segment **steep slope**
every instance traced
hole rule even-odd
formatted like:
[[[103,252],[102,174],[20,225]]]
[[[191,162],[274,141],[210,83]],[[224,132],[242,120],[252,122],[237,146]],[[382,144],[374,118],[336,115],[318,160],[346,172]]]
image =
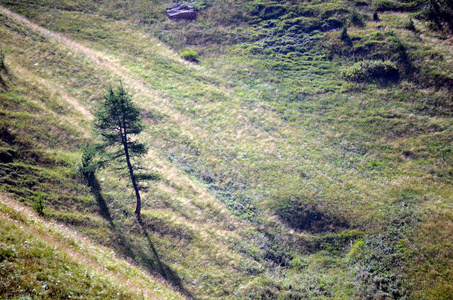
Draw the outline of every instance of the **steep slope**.
[[[411,18],[406,12],[385,12],[375,3],[381,21],[368,22],[365,17],[373,8],[356,5],[361,10],[349,11],[354,3],[344,2],[289,3],[253,2],[229,10],[225,19],[237,21],[217,28],[230,38],[209,43],[220,32],[210,28],[218,3],[209,4],[197,23],[170,23],[157,11],[167,3],[156,3],[148,12],[158,15],[151,25],[138,24],[124,19],[142,20],[142,1],[130,1],[127,8],[110,0],[99,5],[90,1],[2,2],[46,29],[3,9],[1,48],[6,51],[8,74],[3,74],[9,90],[1,95],[4,114],[5,160],[1,170],[13,170],[21,176],[3,176],[4,188],[30,205],[45,198],[47,217],[74,225],[79,232],[112,248],[168,282],[190,298],[304,298],[416,297],[447,298],[451,293],[451,194],[452,131],[450,87],[451,44],[421,21],[414,21],[418,34],[401,22]],[[147,127],[141,138],[149,144],[150,154],[140,162],[155,179],[145,191],[144,224],[134,221],[127,181],[115,167],[98,173],[100,190],[92,196],[76,171],[81,146],[89,141],[89,114],[109,84],[115,85],[121,79],[143,112]],[[352,58],[393,60],[401,75],[399,81],[353,82],[341,77],[355,62]],[[201,65],[187,63],[153,36],[157,36],[175,47],[194,46],[203,53]],[[347,28],[348,39],[341,40],[341,32],[323,26],[338,26],[355,16],[364,23]],[[49,131],[42,128],[43,124],[52,124]],[[40,122],[27,123],[31,116]],[[439,86],[431,87],[424,78]]]
[[[77,110],[81,122],[71,123],[64,120],[56,123],[61,127],[52,124],[53,118],[65,117],[47,107],[53,105],[60,109],[68,109],[64,101],[68,99],[77,99],[71,93],[84,92],[64,84],[68,78],[50,78],[46,75],[59,75],[72,76],[65,68],[81,68],[80,58],[95,52],[75,43],[68,45],[67,41],[7,11],[2,16],[6,26],[2,28],[5,37],[12,36],[8,41],[15,41],[3,47],[15,55],[7,59],[8,70],[7,91],[2,94],[2,103],[5,107],[3,121],[6,152],[14,154],[2,164],[3,188],[30,204],[43,203],[45,214],[49,217],[75,226],[82,232],[97,241],[115,248],[118,252],[142,265],[150,272],[167,280],[183,293],[189,295],[172,269],[165,264],[154,247],[149,231],[160,236],[161,247],[169,251],[165,253],[166,260],[181,257],[181,251],[190,243],[193,247],[187,249],[187,256],[197,248],[201,248],[204,255],[213,256],[210,260],[214,269],[223,267],[225,263],[237,265],[238,258],[234,252],[221,253],[222,242],[214,242],[204,233],[211,231],[221,239],[237,223],[203,191],[165,164],[159,166],[159,159],[149,156],[152,166],[158,166],[169,179],[152,187],[162,208],[143,213],[143,223],[139,224],[128,213],[129,209],[125,203],[129,197],[128,192],[122,189],[90,196],[88,190],[77,172],[78,151],[87,141],[85,137],[77,139],[72,136],[83,135],[88,120],[83,118],[86,113],[84,109]],[[86,70],[95,73],[88,78],[94,81],[107,78],[110,71],[123,72],[112,64],[99,68],[98,57],[94,54],[85,66]],[[62,69],[60,73],[47,72],[40,67],[50,61]],[[194,272],[203,265],[188,257],[191,269],[187,268],[185,272]],[[33,55],[28,50],[29,38],[40,40],[41,44],[37,43]],[[63,85],[63,96],[46,94]],[[185,213],[189,206],[194,221],[185,220]],[[25,82],[31,78],[44,85],[34,92],[35,81]],[[117,187],[121,172],[117,176],[108,178]],[[43,119],[41,123],[28,121],[39,117]],[[47,136],[48,128],[54,129],[54,135]],[[204,209],[209,208],[209,215],[199,214]],[[123,79],[126,83],[133,82],[126,75]],[[71,64],[69,60],[71,55],[77,56]],[[138,84],[139,88],[147,91],[143,84]],[[58,64],[58,58],[63,59],[65,63]],[[103,93],[104,85],[96,91]],[[188,201],[187,197],[196,203],[198,207]],[[106,201],[114,201],[113,208],[110,202],[107,207]],[[24,52],[30,60],[20,55]],[[201,271],[194,276],[204,275]],[[28,105],[32,111],[27,114]],[[168,206],[164,204],[172,198]],[[93,86],[84,86],[87,90]],[[31,152],[32,160],[27,156]],[[44,112],[38,110],[43,106]],[[64,157],[57,161],[59,155]],[[34,107],[36,101],[38,108]],[[23,119],[19,118],[24,113]]]
[[[159,282],[137,267],[120,259],[109,249],[92,243],[66,227],[53,223],[41,218],[37,214],[1,195],[0,222],[0,227],[2,231],[0,256],[1,260],[2,296],[8,299],[13,299],[21,295],[34,295],[38,298],[51,299],[83,298],[98,299],[106,298],[125,299],[176,299],[183,298],[168,288],[163,282]]]

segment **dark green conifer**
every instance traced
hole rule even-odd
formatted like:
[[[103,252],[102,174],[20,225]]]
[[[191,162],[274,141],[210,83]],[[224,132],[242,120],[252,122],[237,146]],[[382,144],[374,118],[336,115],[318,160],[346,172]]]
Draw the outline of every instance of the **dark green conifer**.
[[[143,130],[143,126],[141,122],[138,108],[133,103],[131,99],[121,84],[116,90],[110,87],[99,110],[95,115],[94,125],[95,129],[102,137],[104,142],[102,146],[105,149],[109,148],[114,151],[108,154],[111,159],[116,159],[123,158],[126,162],[136,198],[136,208],[135,213],[139,218],[141,209],[141,199],[139,189],[131,160],[134,156],[139,156],[145,154],[146,150],[144,144],[140,143],[131,137],[138,134]]]

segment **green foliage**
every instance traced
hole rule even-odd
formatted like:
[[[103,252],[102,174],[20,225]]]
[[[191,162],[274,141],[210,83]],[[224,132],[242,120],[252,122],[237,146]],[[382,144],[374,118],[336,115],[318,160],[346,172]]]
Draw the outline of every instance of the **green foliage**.
[[[261,20],[268,20],[278,18],[285,15],[288,11],[287,7],[285,3],[281,4],[277,3],[266,3],[266,4],[257,2],[259,3],[254,3],[251,10],[251,14]]]
[[[381,20],[380,19],[378,12],[375,10],[373,13],[373,20],[377,22]]]
[[[395,299],[407,297],[411,294],[407,289],[407,283],[405,278],[390,268],[389,265],[397,265],[403,267],[407,258],[404,253],[404,243],[401,235],[398,231],[403,229],[393,228],[388,229],[385,234],[379,234],[357,241],[352,247],[347,256],[349,263],[355,266],[355,270],[360,290],[362,294],[366,294],[373,298],[389,297]]]
[[[356,63],[352,66],[342,71],[342,75],[346,80],[350,81],[361,82],[379,80],[386,80],[393,81],[399,79],[399,70],[393,62],[389,61],[374,61],[368,60],[366,61],[361,61]]]
[[[411,31],[416,31],[415,25],[412,18],[411,17],[405,26],[405,28]]]
[[[45,198],[44,200],[44,195],[41,193],[34,197],[32,206],[35,211],[40,215],[42,216],[45,215],[44,210],[45,205],[44,204]]]
[[[357,258],[363,250],[363,246],[364,242],[363,239],[358,239],[351,247],[351,248],[346,257],[348,261],[350,261]]]
[[[373,0],[373,5],[376,10],[381,12],[386,11],[412,11],[418,7],[422,1],[416,1],[408,2],[410,1],[388,0],[375,0],[374,2]]]
[[[163,179],[163,178],[160,174],[154,173],[139,173],[135,175],[137,181],[158,181]]]
[[[139,134],[143,129],[143,125],[141,122],[139,109],[133,103],[131,99],[121,84],[115,91],[111,86],[108,90],[108,93],[104,96],[104,100],[95,115],[94,125],[95,129],[102,137],[105,143],[101,146],[110,147],[120,145],[126,147],[132,156],[137,155],[143,155],[146,151],[143,143],[132,140],[131,136]],[[126,156],[125,149],[117,150],[113,155],[114,158]]]
[[[105,144],[97,146],[101,149],[118,147],[120,148],[109,154],[111,158],[115,158],[124,157],[128,168],[130,179],[132,183],[136,198],[136,208],[135,213],[139,218],[141,209],[141,199],[139,190],[131,161],[131,158],[143,155],[147,152],[144,144],[132,139],[132,136],[139,134],[143,129],[143,125],[141,122],[139,110],[133,103],[132,100],[124,89],[122,83],[115,91],[111,86],[108,91],[108,94],[104,96],[104,101],[101,107],[95,115],[94,126],[98,133],[100,133]],[[92,153],[88,153],[84,157],[82,164],[86,164],[85,171],[92,172],[89,168],[93,169],[92,157]]]
[[[94,181],[94,177],[97,170],[104,165],[104,161],[99,160],[99,156],[97,156],[98,152],[103,149],[101,147],[94,145],[90,145],[92,146],[87,146],[83,148],[82,159],[81,165],[79,167],[79,171],[88,182],[88,183],[92,183]]]
[[[435,29],[439,29],[448,28],[449,30],[453,30],[453,1],[449,0],[430,0],[425,2],[426,3],[423,9],[420,13],[420,15],[423,19],[432,21]]]
[[[188,49],[181,52],[180,57],[185,60],[193,62],[198,62],[199,60],[199,55],[195,50],[191,49]]]
[[[326,30],[331,30],[341,28],[344,26],[344,22],[343,21],[339,19],[334,17],[331,17],[327,19],[326,24],[322,27]]]
[[[232,191],[224,190],[220,189],[213,184],[212,185],[212,193],[218,197],[220,201],[226,205],[232,212],[234,214],[239,217],[250,221],[256,223],[260,223],[261,221],[259,217],[260,210],[256,203],[251,198],[235,193],[230,192]]]
[[[346,26],[344,26],[341,31],[340,36],[340,40],[346,42],[351,43],[351,41],[350,37],[348,33],[348,27]]]
[[[315,233],[324,232],[333,232],[341,230],[349,226],[346,221],[340,215],[321,205],[316,205],[306,202],[302,199],[280,199],[275,201],[271,204],[273,209],[281,219],[292,228]]]
[[[351,230],[345,230],[337,233],[332,233],[314,237],[310,242],[311,250],[315,252],[320,250],[324,251],[328,251],[330,255],[344,255],[345,249],[351,242],[363,235],[363,232],[359,232]],[[346,256],[348,257],[349,252]]]
[[[365,20],[363,15],[355,8],[353,8],[350,12],[348,17],[351,23],[359,27],[364,27],[365,25]]]
[[[6,68],[5,61],[5,57],[6,57],[4,52],[0,47],[0,71],[5,69]]]
[[[397,1],[389,0],[376,0],[374,1],[373,2],[373,6],[375,7],[376,11],[382,11],[397,10],[400,6],[400,5]]]

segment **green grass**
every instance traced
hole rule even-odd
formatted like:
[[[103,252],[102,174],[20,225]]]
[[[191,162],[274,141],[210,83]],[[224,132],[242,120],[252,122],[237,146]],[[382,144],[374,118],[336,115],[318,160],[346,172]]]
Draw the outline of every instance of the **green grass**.
[[[71,298],[80,299],[88,297],[94,299],[110,298],[125,299],[142,299],[147,297],[166,299],[178,297],[176,293],[158,283],[146,273],[120,259],[106,248],[91,243],[66,227],[47,224],[46,220],[41,219],[27,209],[16,204],[2,195],[0,206],[0,226],[3,233],[0,238],[1,249],[0,254],[0,260],[3,290],[1,296],[11,299],[28,296],[32,299],[62,299]]]
[[[1,165],[6,175],[1,187],[31,205],[39,194],[46,191],[44,212],[49,218],[73,225],[80,233],[109,247],[181,290],[202,299],[213,298],[329,298],[394,297],[447,298],[451,290],[451,249],[447,238],[451,234],[452,130],[450,89],[451,49],[417,18],[413,25],[423,36],[404,27],[408,14],[380,13],[380,22],[370,21],[375,6],[356,8],[366,24],[348,27],[349,43],[340,39],[340,30],[325,31],[326,25],[346,24],[352,8],[347,2],[287,3],[278,4],[262,1],[230,5],[226,19],[215,20],[214,15],[228,4],[209,3],[196,23],[172,23],[159,11],[166,3],[151,7],[139,1],[122,5],[112,0],[101,4],[63,1],[50,5],[39,0],[37,6],[16,2],[1,2],[38,24],[73,40],[65,40],[1,15],[3,42],[0,47],[6,51],[8,93],[2,93],[2,121],[20,143],[2,143],[4,157],[17,156]],[[144,194],[143,227],[133,218],[133,199],[124,173],[114,167],[98,173],[99,189],[90,191],[76,171],[82,147],[90,138],[90,123],[85,110],[94,111],[107,86],[121,80],[143,112],[146,130],[139,138],[147,143],[151,152],[139,162],[148,170],[159,175],[160,180],[149,182]],[[374,82],[350,83],[341,78],[341,72],[363,58],[392,60],[400,70],[399,82]],[[193,47],[200,55],[200,64],[191,64],[179,59],[178,51]],[[70,109],[73,100],[85,109]],[[31,128],[24,120],[33,119]]]

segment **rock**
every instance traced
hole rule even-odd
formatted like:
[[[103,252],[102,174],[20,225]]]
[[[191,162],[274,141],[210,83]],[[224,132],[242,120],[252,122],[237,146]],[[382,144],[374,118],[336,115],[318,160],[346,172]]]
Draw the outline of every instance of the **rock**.
[[[172,20],[193,20],[197,17],[198,13],[198,9],[193,6],[186,4],[179,3],[174,5],[170,8],[166,10],[168,17]]]

